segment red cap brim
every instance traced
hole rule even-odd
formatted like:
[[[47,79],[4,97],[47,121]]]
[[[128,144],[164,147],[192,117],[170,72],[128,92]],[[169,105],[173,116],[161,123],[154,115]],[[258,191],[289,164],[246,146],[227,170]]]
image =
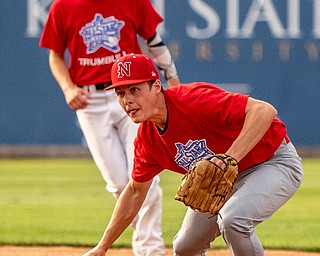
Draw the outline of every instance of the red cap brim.
[[[120,81],[111,85],[104,89],[104,90],[108,90],[113,89],[118,87],[122,87],[130,85],[137,84],[145,82],[150,81],[150,79],[137,79],[135,80],[128,80]]]

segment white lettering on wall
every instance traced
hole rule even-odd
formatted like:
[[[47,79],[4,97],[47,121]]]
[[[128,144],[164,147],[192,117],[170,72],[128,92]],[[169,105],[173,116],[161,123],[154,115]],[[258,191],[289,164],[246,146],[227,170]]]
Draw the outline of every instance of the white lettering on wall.
[[[287,0],[287,29],[282,23],[276,8],[271,0],[253,0],[251,6],[247,12],[242,27],[240,24],[239,16],[241,9],[241,0],[226,0],[226,34],[227,38],[240,38],[238,39],[253,38],[254,30],[258,22],[265,22],[269,27],[270,31],[274,38],[301,38],[300,17],[300,0]],[[200,39],[207,39],[215,35],[220,28],[220,18],[216,11],[211,7],[201,2],[200,0],[194,1],[189,0],[189,4],[192,10],[198,14],[204,19],[205,19],[208,25],[205,29],[200,30],[192,23],[187,23],[187,33],[191,38]],[[320,0],[313,0],[319,2]]]
[[[225,17],[226,23],[224,32],[227,38],[240,39],[251,39],[255,33],[256,26],[258,22],[263,22],[267,24],[273,37],[277,39],[298,39],[306,35],[302,33],[300,26],[301,16],[302,12],[300,6],[301,0],[286,0],[287,9],[285,14],[287,18],[286,26],[283,24],[279,16],[279,10],[276,9],[276,1],[272,0],[253,0],[249,8],[245,14],[244,21],[240,25],[240,16],[243,6],[241,3],[242,0],[226,0],[226,8],[225,13],[218,13],[213,6],[208,4],[201,0],[188,0],[187,3],[193,12],[200,16],[205,22],[206,26],[201,28],[190,18],[186,17],[186,33],[188,37],[199,40],[213,38],[221,29],[221,17]],[[27,20],[26,37],[40,37],[44,25],[47,19],[48,11],[52,0],[27,0]],[[311,34],[314,39],[320,39],[320,0],[311,0],[313,3],[313,13],[309,15],[312,17],[312,30]],[[166,1],[162,0],[152,0],[153,5],[160,15],[164,18],[163,22],[158,25],[158,32],[162,35],[166,35],[167,32],[170,32],[166,26]]]
[[[207,26],[204,28],[199,28],[196,26],[194,22],[188,21],[186,27],[186,31],[187,35],[191,38],[198,39],[207,39],[213,36],[219,31],[220,27],[220,20],[219,16],[215,10],[211,7],[205,3],[200,0],[188,0],[188,2],[193,11],[201,16],[206,22]]]
[[[302,34],[300,26],[300,0],[288,0],[287,10],[288,14],[288,21],[287,37],[290,38],[300,38]]]
[[[26,36],[28,37],[35,38],[40,37],[44,25],[47,19],[48,11],[48,9],[52,1],[53,0],[28,0],[27,7],[27,23]]]
[[[166,18],[165,15],[165,1],[161,0],[153,0],[152,3],[154,7],[157,11],[162,18],[163,16],[164,21],[158,25],[157,30],[157,31],[160,35],[164,35],[166,34],[165,27]]]
[[[240,34],[239,15],[239,0],[227,0],[226,3],[226,33],[227,37],[235,37]]]
[[[257,22],[266,22],[269,26],[270,30],[272,34],[275,38],[281,38],[285,36],[285,30],[275,9],[271,1],[272,0],[254,0],[251,5],[246,16],[245,20],[241,29],[237,27],[236,34],[228,34],[229,37],[234,38],[252,38],[255,26]]]
[[[313,0],[313,28],[312,33],[314,37],[315,38],[319,39],[320,37],[320,0]]]

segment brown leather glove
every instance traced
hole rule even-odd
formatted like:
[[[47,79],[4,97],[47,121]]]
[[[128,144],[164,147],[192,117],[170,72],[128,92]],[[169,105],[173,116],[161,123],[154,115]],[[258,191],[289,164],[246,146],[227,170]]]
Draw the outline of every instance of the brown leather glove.
[[[175,199],[182,202],[194,210],[198,210],[201,212],[209,212],[213,215],[216,215],[231,195],[234,183],[238,175],[238,162],[233,158],[225,154],[217,154],[207,159],[201,160],[192,165],[188,173],[183,177],[183,181],[176,194]],[[225,164],[224,170],[209,160],[215,157],[221,159]]]

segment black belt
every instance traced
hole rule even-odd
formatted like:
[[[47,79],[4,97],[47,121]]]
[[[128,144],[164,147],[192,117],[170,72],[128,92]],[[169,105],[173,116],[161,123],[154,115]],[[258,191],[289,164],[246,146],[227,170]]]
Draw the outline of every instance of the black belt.
[[[94,84],[96,88],[96,90],[103,90],[111,85],[112,83],[110,80],[109,82],[99,83]],[[82,88],[87,87],[87,86],[78,85],[78,87]]]

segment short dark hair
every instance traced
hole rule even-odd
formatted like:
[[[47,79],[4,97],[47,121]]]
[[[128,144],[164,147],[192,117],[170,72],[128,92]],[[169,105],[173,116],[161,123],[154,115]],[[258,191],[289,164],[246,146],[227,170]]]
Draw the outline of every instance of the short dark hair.
[[[148,83],[146,84],[148,84],[150,89],[151,89],[152,85],[157,81],[155,80],[150,80],[146,82]],[[161,91],[163,91],[163,87],[161,87]]]
[[[148,85],[151,87],[156,80],[149,80],[148,82],[147,80]]]

